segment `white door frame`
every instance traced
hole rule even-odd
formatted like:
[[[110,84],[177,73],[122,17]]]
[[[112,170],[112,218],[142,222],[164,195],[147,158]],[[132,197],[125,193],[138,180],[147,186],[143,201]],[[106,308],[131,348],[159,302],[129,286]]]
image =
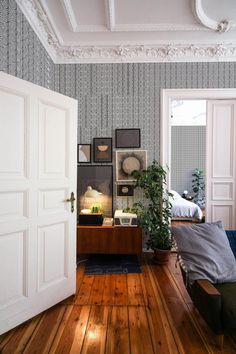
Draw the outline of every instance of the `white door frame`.
[[[236,89],[230,89],[227,88],[223,89],[161,89],[161,106],[160,129],[160,161],[163,166],[171,166],[170,161],[170,155],[171,133],[171,123],[170,119],[171,115],[171,100],[183,100],[188,99],[192,100],[197,99],[207,100],[228,99],[236,99]],[[170,174],[168,171],[167,177],[168,189],[170,186]]]

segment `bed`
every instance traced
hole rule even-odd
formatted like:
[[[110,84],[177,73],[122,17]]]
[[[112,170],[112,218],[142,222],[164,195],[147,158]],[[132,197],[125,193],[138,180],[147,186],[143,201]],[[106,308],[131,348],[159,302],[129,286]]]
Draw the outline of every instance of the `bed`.
[[[171,197],[170,201],[172,205],[172,209],[171,212],[172,216],[172,220],[186,220],[201,221],[203,216],[203,215],[202,211],[198,205],[181,197],[176,191],[171,190],[170,193],[174,195]]]

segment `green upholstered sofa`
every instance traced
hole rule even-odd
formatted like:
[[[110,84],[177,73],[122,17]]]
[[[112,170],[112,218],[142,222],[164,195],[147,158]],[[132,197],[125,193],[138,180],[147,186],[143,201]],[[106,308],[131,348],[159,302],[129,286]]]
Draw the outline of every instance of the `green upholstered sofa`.
[[[228,283],[222,283],[212,284],[209,280],[205,279],[196,280],[193,284],[190,284],[188,280],[188,274],[186,269],[182,260],[180,258],[180,267],[186,288],[194,304],[203,318],[215,334],[218,335],[217,340],[218,346],[223,347],[224,333],[227,329],[236,329],[236,282]],[[236,230],[227,230],[226,233],[236,261]]]

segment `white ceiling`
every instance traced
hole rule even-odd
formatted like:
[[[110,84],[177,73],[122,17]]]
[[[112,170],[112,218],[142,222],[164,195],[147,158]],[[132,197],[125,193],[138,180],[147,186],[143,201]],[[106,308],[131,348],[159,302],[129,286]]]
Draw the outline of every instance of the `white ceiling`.
[[[114,62],[150,62],[173,61],[236,61],[236,0],[16,0],[25,15],[55,63]]]

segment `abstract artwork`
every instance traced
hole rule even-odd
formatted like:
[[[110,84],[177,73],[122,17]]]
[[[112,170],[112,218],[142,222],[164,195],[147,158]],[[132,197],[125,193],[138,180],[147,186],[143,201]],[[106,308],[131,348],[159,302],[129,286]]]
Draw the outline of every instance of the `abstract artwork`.
[[[133,181],[135,180],[132,174],[135,170],[139,171],[143,170],[147,168],[147,151],[145,150],[124,150],[120,151],[116,151],[116,180],[124,182],[129,181]]]
[[[91,163],[91,144],[78,144],[77,151],[77,162],[80,163]]]
[[[94,161],[96,163],[103,163],[112,162],[112,138],[94,138],[93,141]]]

